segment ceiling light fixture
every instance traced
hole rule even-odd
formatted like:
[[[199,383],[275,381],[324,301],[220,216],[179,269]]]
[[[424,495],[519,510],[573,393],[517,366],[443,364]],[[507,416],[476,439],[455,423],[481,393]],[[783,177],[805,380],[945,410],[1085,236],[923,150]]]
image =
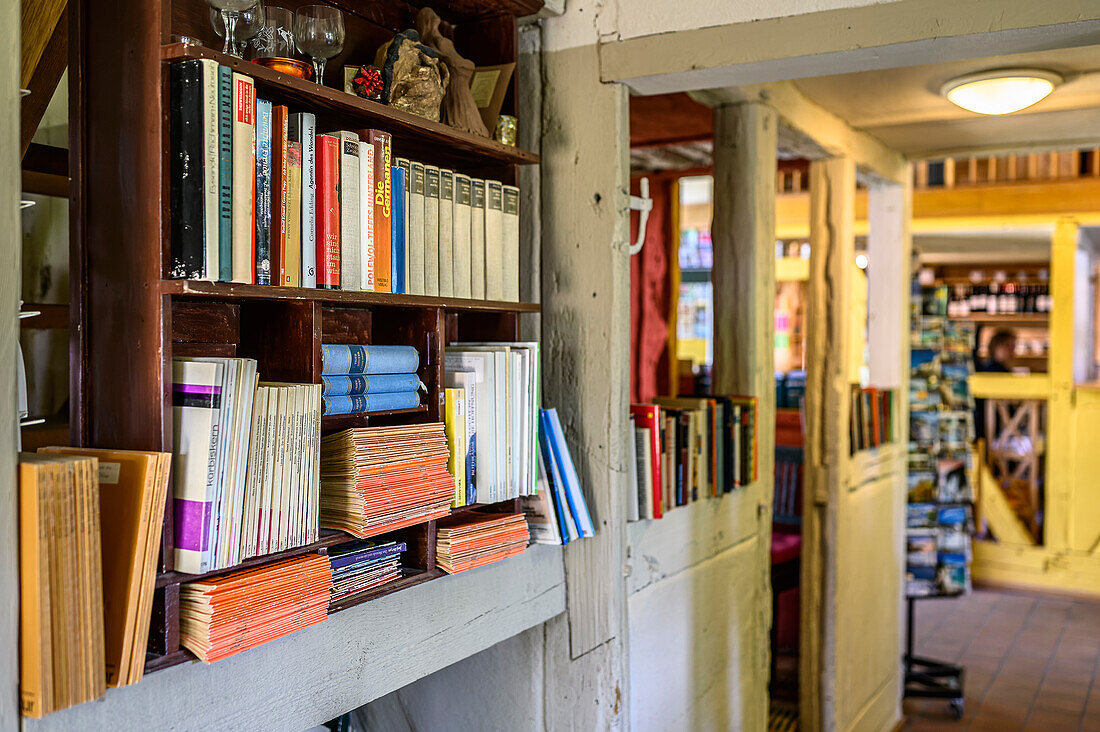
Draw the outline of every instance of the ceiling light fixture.
[[[941,94],[954,104],[969,111],[987,115],[1002,115],[1016,112],[1031,106],[1048,96],[1064,79],[1061,75],[1048,70],[1024,68],[990,70],[962,76],[948,81],[941,89]]]

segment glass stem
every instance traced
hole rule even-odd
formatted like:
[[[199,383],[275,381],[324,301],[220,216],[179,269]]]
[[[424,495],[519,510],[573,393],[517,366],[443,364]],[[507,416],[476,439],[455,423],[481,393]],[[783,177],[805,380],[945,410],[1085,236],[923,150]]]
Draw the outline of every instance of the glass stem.
[[[313,58],[314,74],[314,79],[317,84],[323,85],[323,77],[326,59],[319,59]]]
[[[235,29],[238,16],[237,11],[222,10],[221,13],[224,30],[224,40],[223,53],[231,55],[235,55],[236,48],[235,41]]]

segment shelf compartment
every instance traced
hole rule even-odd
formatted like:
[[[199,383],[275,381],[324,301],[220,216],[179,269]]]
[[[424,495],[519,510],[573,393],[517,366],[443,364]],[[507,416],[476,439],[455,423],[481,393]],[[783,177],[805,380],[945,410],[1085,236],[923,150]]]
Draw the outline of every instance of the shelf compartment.
[[[474,172],[492,166],[538,164],[539,155],[450,127],[377,102],[369,101],[336,89],[304,80],[201,46],[177,43],[161,46],[161,59],[168,63],[196,59],[212,59],[254,79],[259,94],[276,95],[279,103],[288,102],[304,110],[318,114],[319,129],[380,126],[393,135],[396,154],[402,157],[414,157],[428,162],[452,165],[464,172]],[[326,112],[333,116],[329,124],[321,124]]]
[[[375,412],[338,415],[326,415],[322,417],[322,432],[326,434],[351,428],[367,427],[372,419],[428,414],[429,406],[424,404],[415,407],[392,410],[384,410]]]
[[[959,322],[990,323],[1017,324],[1040,326],[1047,325],[1049,321],[1049,314],[1041,313],[1005,313],[985,314],[979,313],[970,315],[952,317],[948,320]]]
[[[275,300],[331,303],[349,307],[437,307],[456,312],[540,312],[540,305],[536,303],[483,300],[412,295],[243,284],[192,280],[161,280],[160,289],[162,294],[178,297],[231,300]]]

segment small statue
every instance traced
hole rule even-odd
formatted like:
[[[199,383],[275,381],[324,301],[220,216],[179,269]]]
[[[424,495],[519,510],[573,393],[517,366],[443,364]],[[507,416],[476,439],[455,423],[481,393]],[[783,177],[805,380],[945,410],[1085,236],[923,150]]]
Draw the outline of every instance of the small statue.
[[[441,18],[431,9],[423,6],[417,14],[417,28],[423,43],[435,49],[450,72],[450,82],[443,100],[442,120],[450,126],[488,138],[491,134],[486,127],[474,100],[470,85],[475,67],[474,63],[464,58],[458,54],[451,40],[442,35],[440,28]]]
[[[420,43],[418,33],[414,30],[407,30],[395,35],[393,39],[378,49],[374,65],[382,70],[382,85],[381,100],[388,105],[434,121],[440,121],[440,107],[448,85],[449,75],[447,67],[433,48]]]

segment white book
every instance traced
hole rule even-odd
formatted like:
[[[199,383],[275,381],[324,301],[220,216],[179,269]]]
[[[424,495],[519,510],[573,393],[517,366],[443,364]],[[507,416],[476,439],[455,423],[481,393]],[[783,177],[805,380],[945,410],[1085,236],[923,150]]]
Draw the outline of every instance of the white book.
[[[254,282],[256,151],[255,87],[252,78],[234,72],[232,77],[233,95],[232,145],[233,149],[232,188],[232,282],[249,284]]]
[[[454,217],[453,213],[454,185],[454,176],[453,171],[441,169],[439,173],[440,177],[438,221],[438,241],[439,297],[455,297],[454,272]]]
[[[267,421],[267,390],[256,388],[254,378],[253,382],[254,398],[251,426],[251,437],[249,445],[247,477],[243,508],[242,530],[240,540],[240,559],[247,559],[256,555],[256,535],[258,528],[259,498],[261,490],[265,441],[265,433]]]
[[[639,518],[651,519],[654,517],[653,493],[653,480],[660,480],[660,476],[654,476],[652,469],[652,454],[651,431],[649,427],[636,429],[635,439],[637,447],[637,454],[639,477],[638,494],[637,498]]]
[[[510,349],[508,353],[509,369],[509,433],[513,497],[525,496],[529,491],[525,478],[526,455],[523,425],[525,398],[526,370],[527,354],[521,350]]]
[[[435,296],[440,295],[439,252],[439,212],[440,172],[436,166],[425,166],[424,225],[425,294]]]
[[[261,385],[267,392],[267,411],[263,463],[263,480],[261,488],[257,534],[256,555],[270,554],[271,548],[272,504],[276,481],[276,441],[278,436],[280,408],[279,401],[281,394],[278,388]]]
[[[503,300],[518,302],[520,298],[519,275],[520,269],[519,222],[519,188],[509,185],[502,185],[502,252]]]
[[[471,215],[470,240],[471,262],[471,297],[475,299],[485,299],[485,181],[481,179],[471,179]]]
[[[309,392],[309,385],[299,384],[294,387],[295,397],[295,409],[293,423],[293,433],[291,483],[290,519],[288,523],[288,548],[303,545],[303,523],[304,503],[302,499],[303,487],[302,481],[305,429]]]
[[[302,148],[301,165],[301,219],[300,244],[301,248],[300,263],[300,287],[316,288],[316,193],[317,189],[316,168],[316,119],[314,113],[300,112],[291,115],[289,124],[291,139],[301,143]]]
[[[455,173],[454,180],[453,247],[454,275],[454,297],[465,298],[472,298],[472,287],[471,228],[471,180],[469,176]]]
[[[359,197],[360,223],[360,277],[358,281],[360,291],[371,292],[375,291],[375,268],[376,246],[375,209],[374,203],[375,151],[374,145],[368,141],[359,141],[360,158]]]
[[[308,541],[313,542],[319,540],[319,503],[320,481],[321,433],[322,385],[314,383],[310,392],[309,402],[310,418],[310,437],[311,449],[309,467],[309,496],[307,521],[308,527]]]
[[[221,376],[218,415],[215,425],[217,436],[215,450],[211,465],[213,473],[213,491],[210,517],[209,566],[211,570],[225,567],[223,547],[225,536],[226,523],[224,514],[226,486],[229,479],[228,472],[230,461],[230,448],[235,397],[235,383],[238,366],[237,359],[210,357],[204,358],[180,359],[202,362],[216,363],[221,366]]]
[[[279,447],[281,454],[281,487],[278,494],[279,498],[277,505],[278,518],[277,531],[278,535],[277,550],[281,551],[288,548],[288,538],[287,534],[289,525],[292,461],[292,453],[291,449],[295,404],[295,388],[291,386],[283,386],[286,400],[282,420],[282,434]]]
[[[203,98],[204,153],[203,176],[204,208],[204,236],[203,279],[214,281],[219,280],[219,231],[220,227],[219,184],[219,115],[218,111],[219,89],[219,65],[215,60],[201,58],[203,82]]]
[[[424,200],[425,190],[425,169],[423,164],[413,161],[410,166],[411,172],[410,184],[406,187],[409,191],[408,224],[406,231],[406,257],[408,265],[408,275],[407,284],[408,294],[421,295],[425,294],[425,204]]]
[[[489,300],[502,300],[504,296],[503,271],[503,237],[502,184],[497,181],[486,181],[485,246],[485,275],[486,287],[485,298]]]
[[[340,153],[339,193],[340,227],[340,286],[342,290],[357,291],[361,289],[362,265],[361,249],[357,245],[360,241],[360,142],[357,134],[345,130],[334,134],[338,137]]]
[[[639,505],[638,501],[639,489],[639,472],[638,468],[639,448],[634,418],[629,417],[629,433],[628,458],[627,462],[628,474],[627,521],[637,521],[639,517]]]
[[[445,373],[465,371],[474,373],[476,430],[476,482],[478,503],[492,503],[502,499],[497,499],[497,459],[498,441],[496,437],[496,413],[495,356],[486,352],[447,347],[444,357]]]
[[[490,503],[518,497],[518,488],[513,461],[519,457],[512,454],[516,444],[512,438],[512,424],[514,420],[511,407],[510,396],[513,390],[512,374],[514,369],[509,353],[511,344],[489,343],[458,343],[454,346],[469,352],[481,352],[491,354],[493,363],[493,398],[491,403],[494,410],[494,429],[492,433],[495,444],[496,468],[496,496]]]

